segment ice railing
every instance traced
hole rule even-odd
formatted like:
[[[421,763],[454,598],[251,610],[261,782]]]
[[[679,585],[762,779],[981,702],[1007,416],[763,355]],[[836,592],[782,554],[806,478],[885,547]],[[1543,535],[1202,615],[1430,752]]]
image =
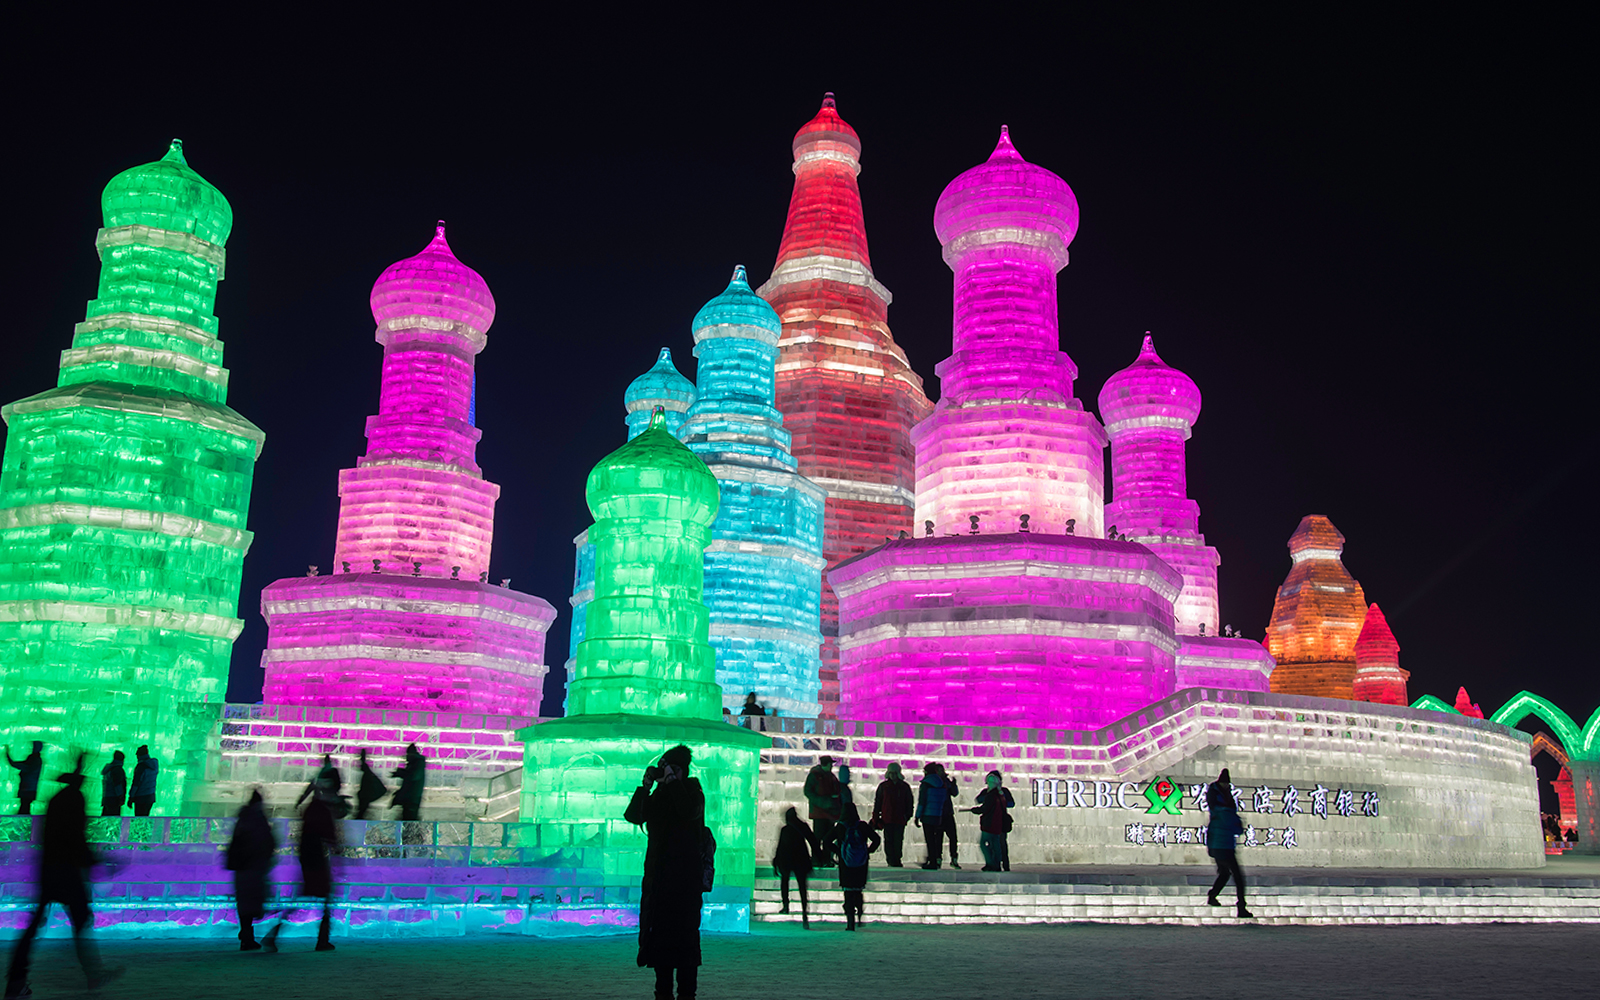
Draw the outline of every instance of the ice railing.
[[[1359,751],[1363,744],[1386,743],[1399,753],[1424,754],[1439,761],[1484,764],[1491,758],[1525,763],[1531,737],[1517,730],[1487,721],[1403,707],[1292,695],[1189,687],[1098,729],[1082,730],[807,719],[769,716],[739,716],[739,725],[771,735],[774,748],[763,758],[768,763],[810,766],[819,754],[852,755],[864,763],[873,756],[913,761],[939,759],[956,771],[985,770],[1002,763],[1009,770],[1105,779],[1142,780],[1211,744],[1294,743],[1311,749]]]
[[[220,780],[251,781],[305,780],[306,769],[319,767],[323,754],[331,754],[348,780],[361,750],[367,749],[372,767],[385,777],[403,763],[407,744],[416,743],[428,762],[430,785],[435,785],[441,772],[453,772],[452,777],[491,775],[522,766],[523,749],[515,731],[542,720],[532,717],[463,712],[431,712],[362,708],[332,708],[254,704],[225,704],[217,733]]]

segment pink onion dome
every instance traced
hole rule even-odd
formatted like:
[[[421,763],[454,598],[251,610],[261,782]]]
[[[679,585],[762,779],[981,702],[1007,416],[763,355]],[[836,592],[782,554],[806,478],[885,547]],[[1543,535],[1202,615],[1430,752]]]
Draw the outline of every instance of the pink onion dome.
[[[1147,331],[1140,352],[1134,363],[1115,373],[1107,380],[1098,397],[1101,418],[1109,430],[1118,425],[1165,425],[1171,422],[1182,422],[1185,437],[1201,411],[1201,394],[1193,380],[1184,373],[1166,364],[1156,352],[1151,335]]]
[[[813,119],[802,126],[793,139],[792,148],[799,155],[805,145],[823,149],[819,144],[828,142],[842,144],[851,148],[858,158],[861,152],[861,142],[855,130],[839,116],[833,93],[828,91],[824,97],[821,108]]]
[[[495,315],[494,299],[484,279],[474,270],[459,261],[446,241],[445,224],[441,219],[432,240],[418,255],[396,262],[385,269],[374,284],[370,298],[372,313],[378,324],[380,340],[385,334],[403,330],[420,330],[463,334],[481,350]]]
[[[1008,127],[1002,126],[999,141],[987,161],[960,174],[945,188],[937,203],[934,220],[937,237],[946,248],[963,236],[988,231],[993,238],[978,238],[983,242],[1014,242],[1054,244],[1051,251],[1060,257],[1057,267],[1066,265],[1066,249],[1076,234],[1080,211],[1074,194],[1066,182],[1052,171],[1026,162],[1010,141]]]

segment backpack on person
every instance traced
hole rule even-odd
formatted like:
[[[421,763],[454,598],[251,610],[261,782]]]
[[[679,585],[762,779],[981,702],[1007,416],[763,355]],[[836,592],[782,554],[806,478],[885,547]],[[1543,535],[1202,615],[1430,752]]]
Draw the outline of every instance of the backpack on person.
[[[859,821],[845,825],[844,835],[840,838],[840,864],[845,867],[862,867],[868,864],[870,853],[863,825]]]
[[[715,873],[715,855],[717,844],[714,836],[709,827],[702,827],[700,838],[699,848],[701,863],[701,884],[700,891],[703,893],[712,891]]]

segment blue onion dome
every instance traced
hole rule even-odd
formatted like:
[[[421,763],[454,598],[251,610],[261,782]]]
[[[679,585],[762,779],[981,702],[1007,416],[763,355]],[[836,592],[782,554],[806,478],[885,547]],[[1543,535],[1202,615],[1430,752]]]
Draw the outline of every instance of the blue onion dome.
[[[660,351],[657,361],[649,370],[633,380],[626,389],[624,399],[627,412],[631,414],[642,411],[648,413],[656,406],[662,406],[669,412],[685,412],[697,399],[696,385],[676,369],[670,348],[663,347]]]
[[[750,287],[744,265],[737,265],[726,289],[703,306],[695,316],[692,325],[694,332],[709,327],[722,325],[759,328],[771,334],[771,342],[775,344],[782,329],[782,324],[775,310]]]
[[[131,225],[144,225],[163,230],[187,233],[218,246],[225,244],[233,223],[232,208],[222,193],[187,165],[181,140],[173,138],[167,152],[161,159],[122,171],[112,178],[102,193],[103,226],[108,229]]]

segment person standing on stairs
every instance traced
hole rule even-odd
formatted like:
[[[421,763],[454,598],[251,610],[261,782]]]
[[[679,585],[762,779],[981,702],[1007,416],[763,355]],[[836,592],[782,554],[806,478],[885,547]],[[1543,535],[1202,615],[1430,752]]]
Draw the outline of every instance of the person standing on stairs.
[[[1252,918],[1253,914],[1246,908],[1245,893],[1245,880],[1237,859],[1235,838],[1245,830],[1237,813],[1228,768],[1223,768],[1217,781],[1208,786],[1206,794],[1210,818],[1207,834],[1208,853],[1215,861],[1219,874],[1207,897],[1208,906],[1221,906],[1217,897],[1232,876],[1236,892],[1237,917]]]
[[[948,834],[950,845],[951,867],[958,870],[956,830],[954,820],[954,798],[958,792],[941,765],[933,761],[924,765],[924,778],[920,781],[914,816],[914,823],[923,830],[927,851],[927,860],[920,866],[926,870],[936,870],[940,867],[944,836]]]
[[[854,931],[864,915],[864,889],[868,881],[870,854],[879,848],[881,841],[869,824],[861,820],[854,805],[847,803],[843,808],[842,817],[834,832],[835,848],[834,854],[838,859],[839,883],[844,895],[844,908],[847,919],[847,930]]]
[[[898,762],[890,762],[885,780],[879,784],[875,796],[871,822],[874,828],[882,831],[886,862],[889,867],[902,867],[904,831],[915,809],[915,798]]]
[[[784,824],[781,828],[772,864],[780,879],[781,913],[790,913],[789,884],[792,875],[796,880],[800,902],[803,927],[809,929],[807,882],[813,867],[813,853],[820,853],[820,845],[811,827],[798,817],[797,810],[791,807],[786,810]]]
[[[834,761],[831,755],[822,755],[808,773],[803,792],[808,801],[809,809],[808,814],[822,849],[815,861],[816,867],[832,867],[833,861],[829,854],[833,827],[840,817],[842,788],[833,770]]]

